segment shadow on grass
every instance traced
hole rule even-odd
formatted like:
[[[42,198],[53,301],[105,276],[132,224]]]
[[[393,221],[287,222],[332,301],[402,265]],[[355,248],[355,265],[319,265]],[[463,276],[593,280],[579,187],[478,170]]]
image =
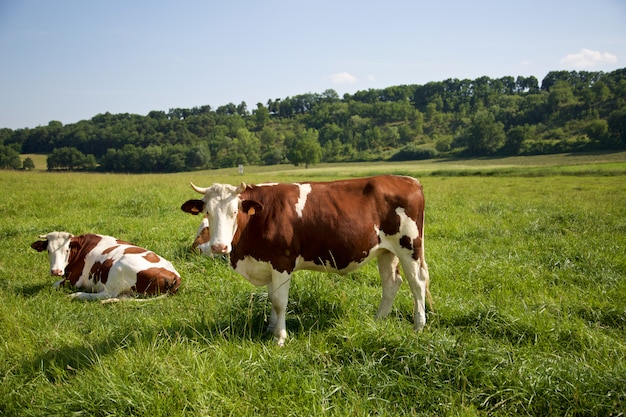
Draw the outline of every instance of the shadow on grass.
[[[25,373],[41,372],[52,383],[58,383],[73,377],[77,372],[99,366],[102,358],[123,350],[138,348],[153,349],[149,346],[162,340],[166,343],[179,343],[197,345],[208,345],[230,343],[243,346],[250,342],[274,345],[273,335],[267,332],[271,307],[267,294],[256,292],[240,292],[228,303],[217,312],[209,310],[194,312],[194,317],[190,320],[182,315],[167,325],[147,324],[137,326],[136,321],[128,320],[121,324],[113,325],[107,335],[96,340],[88,340],[51,347],[23,364]],[[304,332],[321,331],[332,326],[337,315],[342,314],[338,305],[315,297],[315,294],[306,293],[298,295],[298,302],[289,302],[288,309],[287,330],[291,336]],[[118,303],[106,305],[109,308],[132,311]],[[154,303],[162,303],[175,302],[176,294],[167,300],[155,300]],[[93,303],[93,311],[100,306]]]
[[[17,295],[26,296],[31,297],[38,294],[42,291],[52,286],[52,284],[31,284],[29,285],[19,286],[13,288],[13,292]]]

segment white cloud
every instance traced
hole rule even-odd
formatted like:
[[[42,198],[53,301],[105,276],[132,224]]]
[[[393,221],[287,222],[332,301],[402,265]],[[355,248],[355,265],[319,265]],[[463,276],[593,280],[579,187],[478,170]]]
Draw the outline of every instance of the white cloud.
[[[357,82],[357,78],[351,74],[347,72],[343,72],[339,73],[333,74],[329,76],[330,80],[335,84],[352,84],[356,82]]]
[[[599,51],[595,51],[584,48],[582,48],[580,52],[575,54],[569,54],[560,61],[562,65],[578,69],[585,68],[589,68],[604,64],[616,63],[618,59],[616,56],[607,52],[602,53]]]

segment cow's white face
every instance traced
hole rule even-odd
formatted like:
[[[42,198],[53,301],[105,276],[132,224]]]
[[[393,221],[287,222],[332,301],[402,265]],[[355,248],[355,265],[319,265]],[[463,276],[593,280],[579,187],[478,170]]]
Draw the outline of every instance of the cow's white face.
[[[245,189],[245,185],[237,187],[227,184],[216,184],[206,189],[204,200],[204,212],[210,233],[210,239],[208,244],[201,245],[200,250],[206,254],[210,248],[210,253],[217,254],[227,254],[231,252],[232,248],[232,243],[237,227],[237,217],[240,205],[240,201],[239,194]]]
[[[65,232],[52,232],[46,235],[40,236],[40,238],[45,238],[47,241],[47,248],[50,264],[50,271],[52,276],[63,276],[65,272],[65,267],[69,264],[70,248],[70,243],[73,236],[72,234]]]

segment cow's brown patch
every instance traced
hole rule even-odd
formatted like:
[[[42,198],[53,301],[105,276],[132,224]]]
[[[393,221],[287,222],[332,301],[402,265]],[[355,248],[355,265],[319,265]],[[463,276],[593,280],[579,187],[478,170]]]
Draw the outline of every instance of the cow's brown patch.
[[[115,245],[105,249],[105,250],[102,251],[102,254],[108,254],[118,248],[119,248],[119,245]]]
[[[153,268],[149,268],[138,272],[136,284],[134,290],[139,293],[149,294],[151,295],[156,294],[175,293],[180,285],[180,277],[174,273],[162,267],[157,267]]]
[[[405,235],[400,238],[399,242],[402,247],[406,249],[411,250],[413,249],[411,237]]]
[[[126,254],[138,254],[142,253],[147,252],[147,249],[135,246],[130,246],[126,248],[125,248],[123,253]]]
[[[143,256],[143,258],[152,263],[156,263],[160,262],[161,258],[160,260],[159,256],[152,252],[148,252],[147,254]]]
[[[65,269],[65,278],[74,286],[80,278],[85,265],[85,258],[95,247],[103,239],[99,236],[94,234],[87,234],[71,238],[70,245],[70,255],[68,259],[68,264]]]
[[[92,267],[89,273],[89,278],[96,283],[100,282],[104,284],[107,282],[108,278],[109,272],[113,264],[113,259],[108,258],[104,263],[100,262],[95,262]]]

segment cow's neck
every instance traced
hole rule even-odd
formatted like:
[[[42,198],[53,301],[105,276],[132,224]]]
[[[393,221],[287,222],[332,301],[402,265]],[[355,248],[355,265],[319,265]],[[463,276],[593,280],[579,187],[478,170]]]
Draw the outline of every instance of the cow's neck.
[[[74,286],[80,278],[84,268],[86,257],[93,249],[101,239],[100,237],[93,235],[93,238],[86,238],[86,236],[80,236],[72,238],[72,243],[77,243],[78,247],[71,248],[68,263],[65,269],[65,278]]]

